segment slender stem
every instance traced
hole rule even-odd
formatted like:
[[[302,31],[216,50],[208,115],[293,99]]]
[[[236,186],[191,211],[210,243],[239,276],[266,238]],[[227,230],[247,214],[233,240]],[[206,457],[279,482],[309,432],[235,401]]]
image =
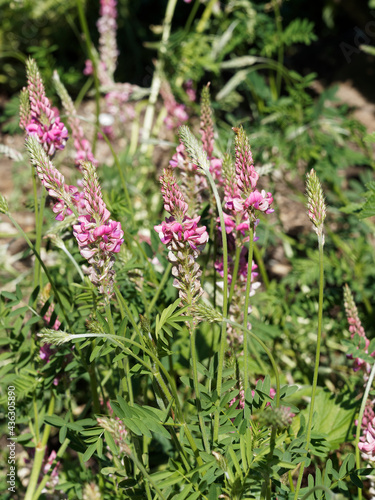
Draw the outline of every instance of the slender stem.
[[[360,456],[360,451],[358,446],[360,438],[362,422],[368,396],[372,386],[375,375],[375,363],[374,363],[368,380],[367,382],[365,391],[362,400],[356,430],[355,448],[356,462],[356,469],[360,469],[361,465]],[[362,500],[362,489],[358,488],[358,500]]]
[[[157,289],[149,306],[149,312],[150,314],[157,301],[161,292],[163,289],[167,281],[172,267],[172,263],[169,263],[165,270],[162,278]]]
[[[322,329],[323,305],[324,279],[323,250],[323,237],[318,235],[319,249],[319,295],[318,318],[318,329],[315,362],[310,408],[307,425],[306,446],[306,450],[308,451],[310,444],[312,427],[312,423],[316,393],[318,378],[318,374],[320,358],[320,353]],[[297,482],[294,500],[297,500],[303,477],[305,462],[302,462]]]
[[[190,29],[192,23],[198,10],[200,4],[200,0],[195,0],[195,2],[191,10],[187,21],[184,29],[186,33],[188,33]]]
[[[44,474],[43,478],[38,487],[32,498],[32,500],[37,500],[41,494],[51,475],[54,469],[58,462],[59,458],[62,458],[63,455],[70,442],[71,441],[67,438],[66,438],[60,447],[56,454],[56,458],[55,459],[52,463],[50,469]]]
[[[134,462],[141,472],[147,482],[152,485],[161,500],[166,500],[166,498],[162,493],[160,489],[158,488],[156,484],[152,478],[147,472],[141,461],[135,456],[137,455],[130,454],[130,459],[134,461]]]
[[[97,138],[97,132],[96,128],[99,127],[100,101],[100,94],[98,74],[97,61],[96,57],[93,56],[92,43],[86,19],[82,3],[82,0],[76,0],[76,3],[81,27],[85,37],[85,40],[88,56],[92,63],[93,67],[93,73],[95,90],[96,120],[96,126],[92,143],[92,148],[93,154],[95,154]]]
[[[106,304],[105,307],[106,314],[109,327],[111,335],[115,335],[115,331],[114,326],[112,315],[111,308],[109,304]]]
[[[169,403],[174,400],[176,407],[176,413],[181,423],[183,423],[186,436],[194,453],[199,466],[203,465],[203,461],[199,455],[199,451],[190,430],[185,421],[174,381],[173,380],[168,371],[154,353],[140,344],[130,339],[114,335],[95,333],[86,333],[84,334],[69,334],[69,339],[90,338],[103,338],[108,341],[110,341],[124,350],[127,354],[131,356],[150,371],[164,393]],[[135,354],[128,348],[124,346],[124,342],[137,347],[150,357],[158,367],[160,371],[156,370],[147,363],[141,358]],[[169,384],[172,392],[172,394],[167,387],[161,374],[162,372]]]
[[[267,274],[262,256],[260,251],[256,243],[254,241],[254,256],[259,269],[262,280],[262,282],[264,285],[266,290],[268,290],[270,284],[269,279]]]
[[[243,324],[244,328],[248,328],[248,314],[249,306],[250,292],[252,273],[252,268],[254,240],[254,224],[250,219],[250,229],[249,233],[250,235],[249,244],[248,259],[247,278],[245,296],[244,313],[244,317]],[[244,393],[246,394],[248,387],[248,340],[246,336],[244,336]]]
[[[37,236],[37,231],[39,216],[39,208],[37,188],[36,177],[35,170],[33,166],[31,166],[31,172],[33,185],[34,203],[35,218],[36,238]],[[34,288],[39,285],[40,268],[40,264],[38,260],[35,261],[34,272],[34,280],[33,284]],[[34,300],[37,301],[37,298]]]
[[[118,301],[124,309],[129,320],[139,337],[142,345],[144,348],[144,341],[143,336],[137,324],[134,319],[132,314],[126,302],[122,296],[117,286],[115,285],[114,289]]]
[[[133,206],[130,199],[129,193],[122,168],[120,162],[116,153],[110,141],[105,133],[98,127],[98,131],[99,129],[103,137],[110,150],[117,168],[120,177],[122,188],[123,188],[126,200],[132,220],[134,219],[134,213]]]
[[[92,392],[94,414],[100,414],[100,404],[98,394],[98,384],[95,371],[95,366],[94,362],[87,366],[86,367],[89,375],[91,394]]]
[[[33,399],[33,407],[34,415],[35,427],[34,425],[35,433],[35,438],[36,442],[39,442],[40,438],[39,433],[39,426],[38,411],[35,397],[35,393],[34,392]]]
[[[210,453],[210,448],[207,436],[204,420],[202,416],[202,412],[200,392],[199,386],[197,364],[196,338],[196,330],[193,325],[191,319],[189,322],[190,339],[191,355],[194,389],[196,398],[196,404],[198,412],[198,416],[202,435],[204,446],[206,453]]]
[[[49,282],[50,282],[53,291],[57,301],[60,307],[66,321],[71,331],[72,327],[69,317],[66,312],[61,300],[60,296],[50,275],[48,270],[42,260],[39,254],[36,250],[34,246],[26,234],[21,227],[8,211],[6,214],[9,218],[13,224],[19,231],[33,252],[35,256],[39,262],[45,273]]]
[[[155,69],[151,85],[151,90],[148,103],[145,114],[143,125],[142,139],[143,143],[141,147],[141,152],[145,153],[148,149],[148,145],[147,142],[150,137],[156,102],[158,97],[161,84],[161,75],[163,66],[163,62],[161,58],[166,52],[166,47],[170,34],[172,21],[177,1],[178,0],[169,0],[167,6],[163,24],[163,28],[161,44]]]
[[[274,373],[275,377],[276,391],[276,406],[278,407],[280,404],[280,380],[277,365],[275,360],[271,352],[267,347],[262,340],[261,340],[250,330],[242,325],[230,320],[226,319],[224,321],[229,324],[244,331],[245,333],[258,342],[263,349],[267,355],[271,363]]]
[[[38,225],[36,229],[36,238],[35,247],[38,253],[40,254],[41,245],[42,237],[42,232],[43,224],[44,212],[46,196],[46,190],[42,189],[40,199],[40,204],[38,218]],[[39,278],[41,280],[39,281],[40,287],[42,287],[41,274]]]
[[[46,197],[45,190],[42,190],[40,200],[40,204],[38,208],[38,200],[36,186],[36,180],[35,176],[34,167],[32,167],[33,182],[34,194],[35,216],[36,224],[36,235],[35,248],[40,255],[41,242],[42,238],[42,231],[44,211],[44,206]],[[41,271],[41,267],[39,261],[36,260],[34,270],[34,289],[38,284],[41,290],[42,286]]]
[[[206,7],[198,24],[197,29],[196,28],[197,33],[201,33],[203,32],[210,17],[212,13],[213,8],[217,0],[210,0]]]
[[[225,348],[227,344],[226,327],[225,317],[227,317],[228,307],[228,256],[227,239],[224,218],[223,212],[219,195],[215,183],[211,174],[208,170],[205,173],[209,181],[214,194],[220,221],[222,239],[223,257],[224,283],[223,288],[223,304],[222,313],[223,317],[220,342],[218,364],[216,389],[218,394],[218,398],[221,398],[222,382],[222,377],[224,365],[224,360]],[[218,441],[219,425],[219,413],[218,410],[215,414],[213,440]]]
[[[80,267],[76,261],[67,248],[62,240],[56,242],[56,246],[62,250],[67,256],[72,263],[80,277],[82,281],[85,281],[85,278]]]
[[[237,280],[239,265],[241,250],[241,245],[237,245],[236,248],[235,257],[235,261],[232,278],[228,302],[228,307],[230,308],[231,303],[233,296],[235,284]]]
[[[35,455],[32,469],[27,489],[25,496],[25,500],[32,500],[33,496],[37,483],[40,473],[43,461],[45,454],[46,445],[50,434],[51,426],[47,424],[45,424],[42,440],[37,443],[35,450]],[[53,393],[52,394],[47,413],[48,417],[53,414],[55,405],[55,397]]]

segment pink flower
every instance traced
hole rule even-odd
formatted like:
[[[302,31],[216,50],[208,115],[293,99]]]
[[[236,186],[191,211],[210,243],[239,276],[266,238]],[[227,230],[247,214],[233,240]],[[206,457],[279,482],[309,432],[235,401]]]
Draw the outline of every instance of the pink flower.
[[[163,169],[163,175],[159,178],[162,185],[161,190],[163,196],[164,202],[164,209],[179,220],[180,220],[184,217],[188,209],[188,205],[185,201],[180,189],[174,176],[171,169]]]
[[[190,163],[186,153],[184,144],[180,143],[178,147],[177,145],[176,151],[169,163],[169,164],[172,168],[176,168],[177,167],[184,171],[196,171],[198,168],[196,164]]]
[[[21,127],[25,129],[28,135],[35,136],[49,156],[53,156],[57,149],[64,149],[68,136],[68,132],[65,126],[60,120],[59,114],[57,109],[52,107],[50,101],[46,96],[43,82],[40,76],[39,70],[34,59],[29,59],[26,65],[27,71],[28,87],[23,92],[23,96],[28,96],[29,100],[29,105],[28,110],[22,109],[27,105],[22,98],[21,113]]]
[[[164,101],[164,103],[167,113],[167,115],[164,121],[168,129],[178,128],[185,122],[188,120],[188,115],[185,110],[185,105],[177,103],[172,93],[170,86],[168,82],[164,81],[160,89],[160,93]]]
[[[51,344],[46,343],[41,346],[39,350],[39,356],[41,360],[45,362],[45,364],[49,363],[50,361],[51,356],[55,353],[55,351],[51,346]]]
[[[120,222],[109,220],[104,225],[97,226],[94,219],[88,215],[83,215],[78,218],[79,224],[73,226],[73,233],[77,240],[80,250],[81,255],[89,261],[89,263],[93,263],[96,261],[92,258],[100,252],[107,253],[118,253],[123,242],[123,233]]]
[[[236,409],[244,409],[245,405],[245,396],[244,391],[245,390],[241,389],[238,395],[229,402],[229,407],[230,407],[237,403]]]
[[[198,223],[200,220],[200,216],[191,219],[185,216],[183,223],[184,227],[184,240],[188,242],[190,246],[193,250],[197,250],[197,248],[203,246],[208,241],[209,237],[205,226],[198,227]]]
[[[270,206],[273,202],[273,198],[270,192],[266,193],[263,189],[261,193],[257,190],[254,190],[247,198],[244,203],[244,207],[248,208],[252,206],[256,209],[269,214],[274,212],[274,209],[271,209]]]
[[[224,181],[222,177],[222,160],[214,157],[213,156],[210,160],[210,166],[209,168],[210,172],[219,185],[223,185]]]
[[[191,102],[196,100],[196,92],[193,87],[193,82],[190,78],[189,80],[185,82],[184,87],[186,93]],[[190,1],[192,0],[188,0]]]
[[[375,417],[368,424],[366,429],[364,433],[361,437],[358,446],[360,450],[364,453],[367,459],[371,460],[375,460]]]
[[[100,66],[100,70],[98,75],[102,85],[105,86],[113,83],[113,76],[116,68],[118,55],[119,53],[117,48],[116,35],[117,25],[116,21],[117,15],[117,0],[100,0],[100,17],[97,22],[97,26],[99,33],[99,44]]]
[[[196,250],[208,241],[209,237],[205,226],[198,227],[198,223],[200,219],[200,216],[192,219],[186,215],[181,223],[177,222],[174,217],[171,217],[159,225],[153,227],[159,234],[162,243],[168,246],[173,241],[182,243],[187,242],[193,250]]]
[[[85,62],[85,67],[83,71],[83,74],[86,76],[92,75],[94,70],[92,61],[89,59],[88,58]]]

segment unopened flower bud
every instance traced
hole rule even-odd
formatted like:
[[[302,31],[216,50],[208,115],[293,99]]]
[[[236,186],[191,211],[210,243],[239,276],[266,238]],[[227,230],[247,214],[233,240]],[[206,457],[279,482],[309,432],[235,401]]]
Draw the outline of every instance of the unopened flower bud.
[[[306,185],[306,193],[308,200],[307,205],[308,211],[308,215],[310,219],[314,226],[314,229],[318,236],[318,237],[322,239],[322,243],[324,243],[323,232],[323,228],[324,222],[326,215],[326,207],[322,188],[319,180],[314,169],[311,169],[310,173],[307,174]]]

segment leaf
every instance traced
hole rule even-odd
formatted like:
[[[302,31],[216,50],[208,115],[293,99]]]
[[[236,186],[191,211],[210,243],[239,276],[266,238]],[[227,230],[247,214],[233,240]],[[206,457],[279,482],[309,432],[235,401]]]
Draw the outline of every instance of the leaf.
[[[350,432],[357,406],[353,401],[352,395],[348,394],[343,398],[336,397],[326,389],[320,389],[316,396],[314,408],[317,417],[314,423],[313,433],[326,435],[326,439],[329,444],[330,450],[334,450],[338,449],[340,445],[350,439]],[[307,415],[309,407],[302,412]]]
[[[113,437],[108,431],[104,431],[104,434],[105,440],[111,452],[114,456],[118,456],[119,452],[117,445],[116,445]]]
[[[56,415],[52,415],[50,416],[45,416],[44,418],[44,422],[55,427],[61,427],[67,423],[60,417]]]
[[[95,452],[96,450],[97,444],[96,442],[92,444],[87,448],[87,449],[82,458],[83,462],[87,462]]]

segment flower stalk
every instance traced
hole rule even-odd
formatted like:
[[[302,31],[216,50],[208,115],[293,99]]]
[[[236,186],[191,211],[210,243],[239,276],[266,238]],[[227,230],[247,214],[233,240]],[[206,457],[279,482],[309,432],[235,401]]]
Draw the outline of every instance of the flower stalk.
[[[313,168],[307,176],[306,187],[308,215],[313,225],[315,231],[318,237],[319,259],[319,291],[318,314],[318,328],[315,361],[310,407],[307,425],[306,444],[306,450],[309,450],[311,439],[312,425],[318,378],[318,373],[320,361],[320,355],[322,331],[323,306],[324,288],[324,269],[323,256],[324,236],[323,231],[326,214],[326,207],[324,199],[323,192],[320,182]],[[302,462],[300,469],[295,492],[294,499],[297,500],[303,477],[306,462]]]

